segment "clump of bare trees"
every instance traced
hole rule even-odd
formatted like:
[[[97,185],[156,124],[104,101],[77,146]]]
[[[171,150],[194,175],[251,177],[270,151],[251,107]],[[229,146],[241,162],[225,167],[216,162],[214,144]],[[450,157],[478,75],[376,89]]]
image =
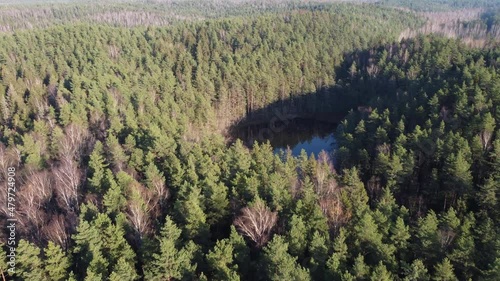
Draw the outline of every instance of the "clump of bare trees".
[[[54,165],[52,170],[55,186],[55,191],[58,201],[62,207],[70,211],[75,211],[78,206],[78,188],[82,179],[83,173],[78,166],[79,161],[83,155],[87,154],[89,149],[88,145],[91,141],[87,131],[82,127],[74,124],[71,124],[65,128],[65,134],[59,143],[59,154],[60,160],[58,164]]]
[[[458,38],[468,45],[474,47],[484,47],[488,42],[488,38],[500,39],[500,27],[495,25],[489,27],[479,19],[484,12],[484,9],[464,9],[464,10],[448,12],[432,12],[420,13],[420,15],[427,19],[426,24],[420,28],[416,29],[406,29],[400,36],[400,40],[417,36],[421,34],[437,34],[451,38]]]
[[[7,148],[0,144],[0,184],[7,179],[3,171],[7,171],[7,167],[16,167],[16,184],[17,210],[19,231],[36,242],[46,239],[53,241],[64,247],[68,246],[68,234],[74,223],[79,203],[80,189],[84,173],[80,166],[81,157],[88,153],[89,148],[93,143],[86,129],[82,125],[70,124],[64,130],[64,135],[54,136],[57,152],[54,160],[47,161],[51,169],[42,170],[35,165],[20,166],[21,160],[21,152],[14,145]],[[3,216],[8,215],[7,205],[4,201],[7,196],[0,196],[0,208]],[[43,144],[43,153],[47,153],[47,144]],[[64,209],[64,214],[54,215]],[[39,142],[46,141],[42,138],[34,136],[41,139]]]
[[[262,247],[264,245],[269,241],[271,234],[273,228],[277,222],[278,218],[277,213],[272,211],[261,201],[257,201],[254,205],[250,207],[246,207],[241,210],[241,215],[235,219],[234,224],[242,234],[246,236],[254,242],[258,248]]]
[[[329,175],[335,174],[335,170],[331,159],[328,153],[322,151],[318,156],[318,164],[315,169],[314,177],[315,181],[315,191],[318,197],[319,205],[323,213],[327,218],[330,225],[334,231],[336,231],[349,220],[350,216],[345,211],[344,205],[342,201],[342,189],[337,180]]]
[[[77,166],[77,164],[74,160],[70,159],[66,159],[63,161],[58,166],[53,169],[53,174],[55,182],[55,188],[58,200],[60,204],[69,210],[74,211],[78,204],[78,188],[82,174],[82,173]]]

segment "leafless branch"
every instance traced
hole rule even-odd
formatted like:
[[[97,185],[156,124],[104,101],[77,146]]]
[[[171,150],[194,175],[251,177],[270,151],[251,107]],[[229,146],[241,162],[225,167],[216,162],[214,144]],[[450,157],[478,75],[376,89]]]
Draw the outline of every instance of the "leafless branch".
[[[278,217],[276,212],[272,212],[263,202],[259,201],[254,206],[250,207],[246,207],[242,209],[240,216],[235,219],[234,224],[239,230],[241,233],[251,239],[259,248],[266,244],[270,237],[271,232],[277,221]]]

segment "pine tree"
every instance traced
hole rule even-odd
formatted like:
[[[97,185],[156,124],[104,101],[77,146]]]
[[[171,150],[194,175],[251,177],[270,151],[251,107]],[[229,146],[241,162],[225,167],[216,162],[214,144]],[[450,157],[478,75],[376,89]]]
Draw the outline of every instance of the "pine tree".
[[[295,210],[295,214],[299,215],[304,222],[308,221],[308,224],[305,224],[307,230],[305,233],[306,237],[310,238],[315,231],[325,234],[328,232],[328,221],[324,213],[320,207],[318,203],[319,199],[317,194],[314,190],[314,185],[307,176],[302,184],[302,198],[296,203]]]
[[[111,171],[112,170],[106,169],[106,180],[109,184],[109,188],[103,197],[103,204],[106,208],[106,213],[116,215],[121,212],[124,211],[127,203],[126,197],[124,195],[125,191],[123,189],[121,185],[117,184]]]
[[[454,269],[449,259],[445,258],[441,263],[437,264],[434,268],[435,272],[433,276],[433,280],[440,281],[454,281],[458,280],[455,275],[454,273]]]
[[[207,199],[207,222],[211,225],[217,224],[222,222],[224,218],[228,217],[229,211],[228,188],[222,183],[206,183],[205,187],[206,191],[205,195]]]
[[[89,173],[90,177],[88,178],[89,186],[91,192],[99,194],[103,194],[106,190],[105,181],[106,173],[106,169],[107,165],[104,156],[104,148],[101,142],[97,141],[92,152],[90,156],[90,160],[88,165],[89,167]]]
[[[305,224],[303,220],[300,216],[292,215],[290,222],[290,231],[289,229],[287,240],[289,244],[289,250],[292,255],[299,257],[303,257],[305,251],[307,246],[307,243],[305,237],[307,237],[307,230]]]
[[[413,261],[411,265],[406,265],[403,269],[404,274],[405,276],[403,280],[406,281],[426,281],[430,279],[427,268],[425,266],[421,260],[417,259]]]
[[[288,248],[288,245],[281,236],[276,235],[273,239],[264,249],[264,254],[261,261],[265,272],[265,279],[274,281],[289,280],[311,280],[311,278],[308,271],[297,264],[296,259],[287,252]]]
[[[43,267],[43,263],[40,257],[40,249],[33,244],[25,240],[21,239],[18,244],[17,250],[16,267],[16,275],[24,280],[48,280],[45,274]]]
[[[231,228],[229,240],[234,249],[234,260],[238,267],[238,271],[240,274],[240,276],[246,276],[248,272],[249,268],[250,260],[250,250],[247,245],[243,237],[237,232],[236,228],[232,224]]]
[[[394,279],[391,273],[390,273],[382,262],[380,262],[375,268],[370,277],[371,280],[374,281],[389,281],[394,280]]]
[[[446,158],[444,170],[447,174],[447,183],[449,187],[453,192],[457,192],[461,196],[465,195],[466,196],[470,194],[472,186],[471,164],[470,159],[467,158],[466,155],[470,154],[470,148],[466,147],[466,148],[460,150],[456,153],[452,153]],[[467,154],[467,150],[469,151]]]
[[[341,273],[346,271],[346,264],[348,257],[348,247],[346,243],[346,231],[344,228],[340,228],[338,236],[335,239],[333,243],[333,248],[334,252],[328,260],[327,263],[327,269],[326,277],[330,279],[335,279],[335,280],[340,278]]]
[[[368,261],[371,263],[377,263],[382,260],[388,263],[394,263],[394,257],[393,257],[395,249],[394,245],[387,244],[383,244],[382,240],[383,236],[378,229],[375,221],[370,213],[366,212],[360,220],[354,226],[353,234],[355,238],[354,243],[356,249],[359,253],[363,253],[368,251],[370,254],[366,256]]]
[[[438,220],[436,214],[431,210],[424,219],[420,218],[418,222],[416,233],[417,242],[415,246],[415,250],[419,255],[417,256],[431,263],[436,261],[440,252],[441,247],[440,240],[438,236]]]
[[[192,242],[187,243],[182,249],[180,237],[182,232],[174,223],[171,218],[167,216],[164,226],[162,228],[159,240],[160,246],[159,253],[153,254],[153,259],[147,266],[145,270],[145,278],[149,280],[160,280],[181,279],[186,278],[194,272],[197,266],[193,261],[194,254],[197,249]]]
[[[85,277],[84,281],[94,281],[106,279],[108,276],[108,271],[109,263],[105,258],[102,253],[103,250],[99,248],[94,248],[91,259],[86,271]]]
[[[493,263],[491,264],[489,268],[485,273],[486,280],[497,280],[500,275],[500,257],[497,257]]]
[[[80,223],[73,238],[76,245],[74,249],[77,259],[77,264],[79,265],[80,275],[85,276],[89,279],[108,278],[111,270],[115,269],[119,260],[121,259],[128,263],[130,268],[134,268],[135,262],[135,254],[131,247],[125,239],[125,231],[122,224],[113,224],[111,220],[107,214],[99,213],[94,205],[83,205],[80,217]],[[116,216],[117,221],[122,220],[121,216]]]
[[[478,200],[480,205],[491,213],[493,217],[497,217],[498,211],[498,207],[500,203],[499,197],[500,193],[500,177],[498,176],[490,175],[480,187],[480,190],[478,194]]]
[[[344,175],[342,181],[347,187],[347,194],[349,201],[347,202],[342,202],[347,206],[347,211],[353,214],[357,218],[355,219],[360,219],[365,211],[367,211],[368,207],[368,201],[369,199],[365,189],[364,185],[360,179],[356,167],[350,170],[344,171]]]
[[[175,207],[180,217],[184,219],[186,234],[189,239],[198,238],[204,240],[208,238],[209,230],[208,225],[206,222],[207,218],[205,213],[203,209],[204,208],[203,199],[201,195],[201,190],[197,187],[193,187],[189,189],[186,199],[176,202]]]
[[[360,280],[364,280],[365,279],[369,276],[370,270],[369,266],[365,263],[364,258],[360,253],[356,258],[355,257],[354,264],[352,270],[353,276],[357,278],[356,279]]]
[[[44,253],[45,259],[44,261],[45,265],[45,270],[50,280],[58,281],[61,280],[67,280],[70,266],[71,266],[71,262],[64,252],[61,247],[57,245],[50,241],[49,240],[47,248],[44,249]]]
[[[106,242],[105,249],[105,255],[109,261],[113,269],[117,269],[117,272],[124,269],[134,269],[128,272],[130,277],[137,275],[134,268],[136,260],[136,255],[132,248],[126,239],[126,232],[123,226],[118,223],[115,224],[111,224],[103,231],[100,233],[104,234],[104,238]],[[117,222],[119,219],[117,217]]]
[[[439,222],[439,231],[440,245],[443,250],[447,250],[447,248],[451,246],[455,237],[458,233],[458,229],[460,225],[460,220],[457,215],[454,209],[450,208],[447,212],[440,215]]]
[[[119,258],[112,270],[109,279],[111,281],[132,281],[137,280],[140,278],[139,277],[133,264],[132,264],[125,258]]]
[[[454,242],[455,245],[454,248],[449,256],[450,260],[456,265],[457,272],[461,273],[460,277],[463,279],[467,279],[472,278],[475,268],[474,258],[475,254],[475,246],[474,237],[472,231],[475,226],[475,219],[472,214],[468,214],[464,219],[462,224],[459,228],[458,235]]]
[[[213,273],[213,278],[217,280],[225,280],[236,281],[240,280],[237,270],[238,269],[237,265],[233,265],[233,253],[234,249],[232,245],[229,240],[224,239],[217,242],[213,250],[210,250],[206,257],[208,265]]]
[[[328,257],[328,252],[329,250],[327,245],[329,244],[326,237],[322,235],[318,232],[315,232],[310,243],[309,250],[311,258],[309,262],[310,264],[311,275],[313,276],[315,280],[323,279],[325,272],[325,267],[326,261]]]
[[[405,225],[404,220],[400,217],[396,218],[396,222],[391,229],[390,233],[391,233],[390,237],[391,243],[395,246],[398,251],[404,251],[408,248],[409,240],[411,236],[409,230],[409,226]]]

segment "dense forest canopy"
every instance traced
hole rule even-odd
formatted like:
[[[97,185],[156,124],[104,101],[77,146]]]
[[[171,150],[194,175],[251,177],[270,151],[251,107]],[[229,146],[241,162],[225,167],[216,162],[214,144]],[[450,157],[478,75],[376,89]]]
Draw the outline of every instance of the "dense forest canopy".
[[[137,26],[162,26],[189,21],[239,16],[257,16],[263,13],[277,13],[300,9],[322,9],[343,2],[361,5],[372,4],[399,9],[412,10],[419,13],[428,12],[460,11],[476,9],[487,15],[499,8],[500,4],[497,0],[479,1],[449,0],[437,1],[412,1],[384,0],[380,1],[350,0],[319,0],[309,1],[287,0],[272,0],[268,1],[256,0],[210,1],[188,0],[146,0],[127,0],[83,1],[77,0],[33,1],[29,0],[19,1],[0,0],[0,32],[10,32],[21,29],[31,29],[63,24],[86,23],[98,23],[107,25],[132,27]],[[445,14],[438,14],[434,16],[451,20],[450,16]],[[455,25],[454,21],[449,23]]]
[[[136,26],[161,26],[173,24],[178,22],[195,21],[212,18],[259,15],[263,13],[291,11],[302,8],[309,9],[320,9],[339,1],[322,0],[305,2],[292,0],[262,1],[258,0],[238,1],[208,1],[186,0],[184,1],[93,1],[58,3],[25,3],[13,2],[0,7],[0,31],[9,32],[14,30],[39,28],[62,24],[79,23],[97,23],[110,25],[131,27]]]
[[[500,61],[495,13],[464,12],[463,20],[483,28],[481,48],[471,48],[463,35],[452,39],[427,34],[421,14],[371,4],[274,2],[267,7],[252,1],[232,1],[218,9],[214,2],[159,1],[139,11],[132,3],[106,4],[0,8],[2,27],[8,26],[0,39],[0,222],[16,216],[15,271],[11,271],[10,228],[0,232],[0,272],[9,280],[434,280],[500,280]],[[276,118],[276,112],[309,115],[320,113],[326,119],[341,119],[335,133],[338,147],[333,153],[293,156],[290,151],[275,152],[269,143],[256,143],[250,148],[228,137],[228,131],[239,122],[254,118]],[[5,187],[15,185],[15,207],[8,206],[11,191]],[[180,4],[167,18],[165,2]],[[160,21],[146,22],[145,13],[158,13]],[[114,10],[116,17],[86,17]],[[121,17],[124,10],[139,13],[138,18]],[[457,9],[463,1],[443,1]],[[38,26],[17,22],[22,17]]]

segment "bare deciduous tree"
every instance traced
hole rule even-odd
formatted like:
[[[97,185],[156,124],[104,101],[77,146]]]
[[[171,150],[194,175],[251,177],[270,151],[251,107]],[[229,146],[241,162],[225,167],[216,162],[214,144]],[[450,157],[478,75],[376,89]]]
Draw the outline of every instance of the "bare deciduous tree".
[[[416,29],[409,28],[400,34],[400,40],[407,38],[412,38],[422,34],[438,34],[450,38],[459,38],[467,45],[474,47],[482,47],[486,46],[488,42],[488,38],[500,38],[500,30],[499,26],[495,24],[489,27],[480,20],[481,16],[485,11],[481,9],[466,9],[462,10],[441,12],[432,12],[418,13],[427,19],[427,23],[420,28]]]
[[[82,173],[78,167],[77,163],[73,160],[66,157],[64,157],[61,162],[59,166],[53,169],[53,174],[55,183],[55,187],[54,189],[60,204],[62,208],[67,208],[67,210],[74,211],[78,206],[78,189],[82,175]]]
[[[60,140],[59,145],[60,147],[59,154],[61,158],[72,158],[78,161],[81,156],[87,153],[86,148],[90,149],[93,142],[88,138],[90,138],[87,130],[81,126],[74,124],[69,124],[64,130],[65,136]]]
[[[327,152],[321,151],[318,156],[318,164],[315,170],[315,176],[316,192],[320,197],[331,192],[332,182],[328,180],[328,175],[335,171],[333,164]]]
[[[20,150],[15,147],[11,147],[7,148],[2,144],[4,143],[0,143],[0,181],[7,179],[8,167],[17,167],[21,161],[21,155]]]
[[[266,244],[270,237],[271,232],[277,221],[277,212],[273,212],[266,206],[264,202],[258,201],[254,206],[250,207],[246,207],[242,209],[240,216],[235,219],[234,224],[239,230],[241,233],[251,239],[259,248]]]
[[[152,193],[146,188],[142,185],[137,182],[135,182],[130,185],[132,197],[128,203],[127,216],[134,229],[138,235],[138,239],[142,239],[143,235],[149,231],[151,217],[158,214],[154,208],[153,210],[153,204]]]
[[[326,191],[320,195],[319,204],[323,212],[328,219],[329,224],[335,231],[337,230],[350,219],[351,215],[345,210],[344,205],[341,198],[342,196],[342,191],[335,179],[331,179],[326,185],[327,186]]]
[[[492,131],[484,130],[480,132],[479,135],[484,150],[487,150],[490,145],[490,142],[492,138],[493,134],[493,132]]]
[[[149,193],[151,193],[151,199],[153,204],[152,208],[162,207],[164,203],[168,198],[170,194],[169,195],[169,190],[166,185],[165,182],[164,178],[158,175],[156,175],[150,179],[149,180]]]
[[[67,249],[69,245],[69,237],[68,230],[65,219],[63,215],[59,215],[57,216],[53,216],[49,223],[45,225],[42,231],[46,239],[60,245],[63,249]]]
[[[30,223],[33,225],[38,227],[42,225],[45,215],[43,206],[52,196],[52,183],[50,175],[47,171],[40,172],[34,171],[27,171],[25,178],[25,182],[19,189],[17,195],[19,199],[19,213],[23,216],[27,218],[26,224]]]

